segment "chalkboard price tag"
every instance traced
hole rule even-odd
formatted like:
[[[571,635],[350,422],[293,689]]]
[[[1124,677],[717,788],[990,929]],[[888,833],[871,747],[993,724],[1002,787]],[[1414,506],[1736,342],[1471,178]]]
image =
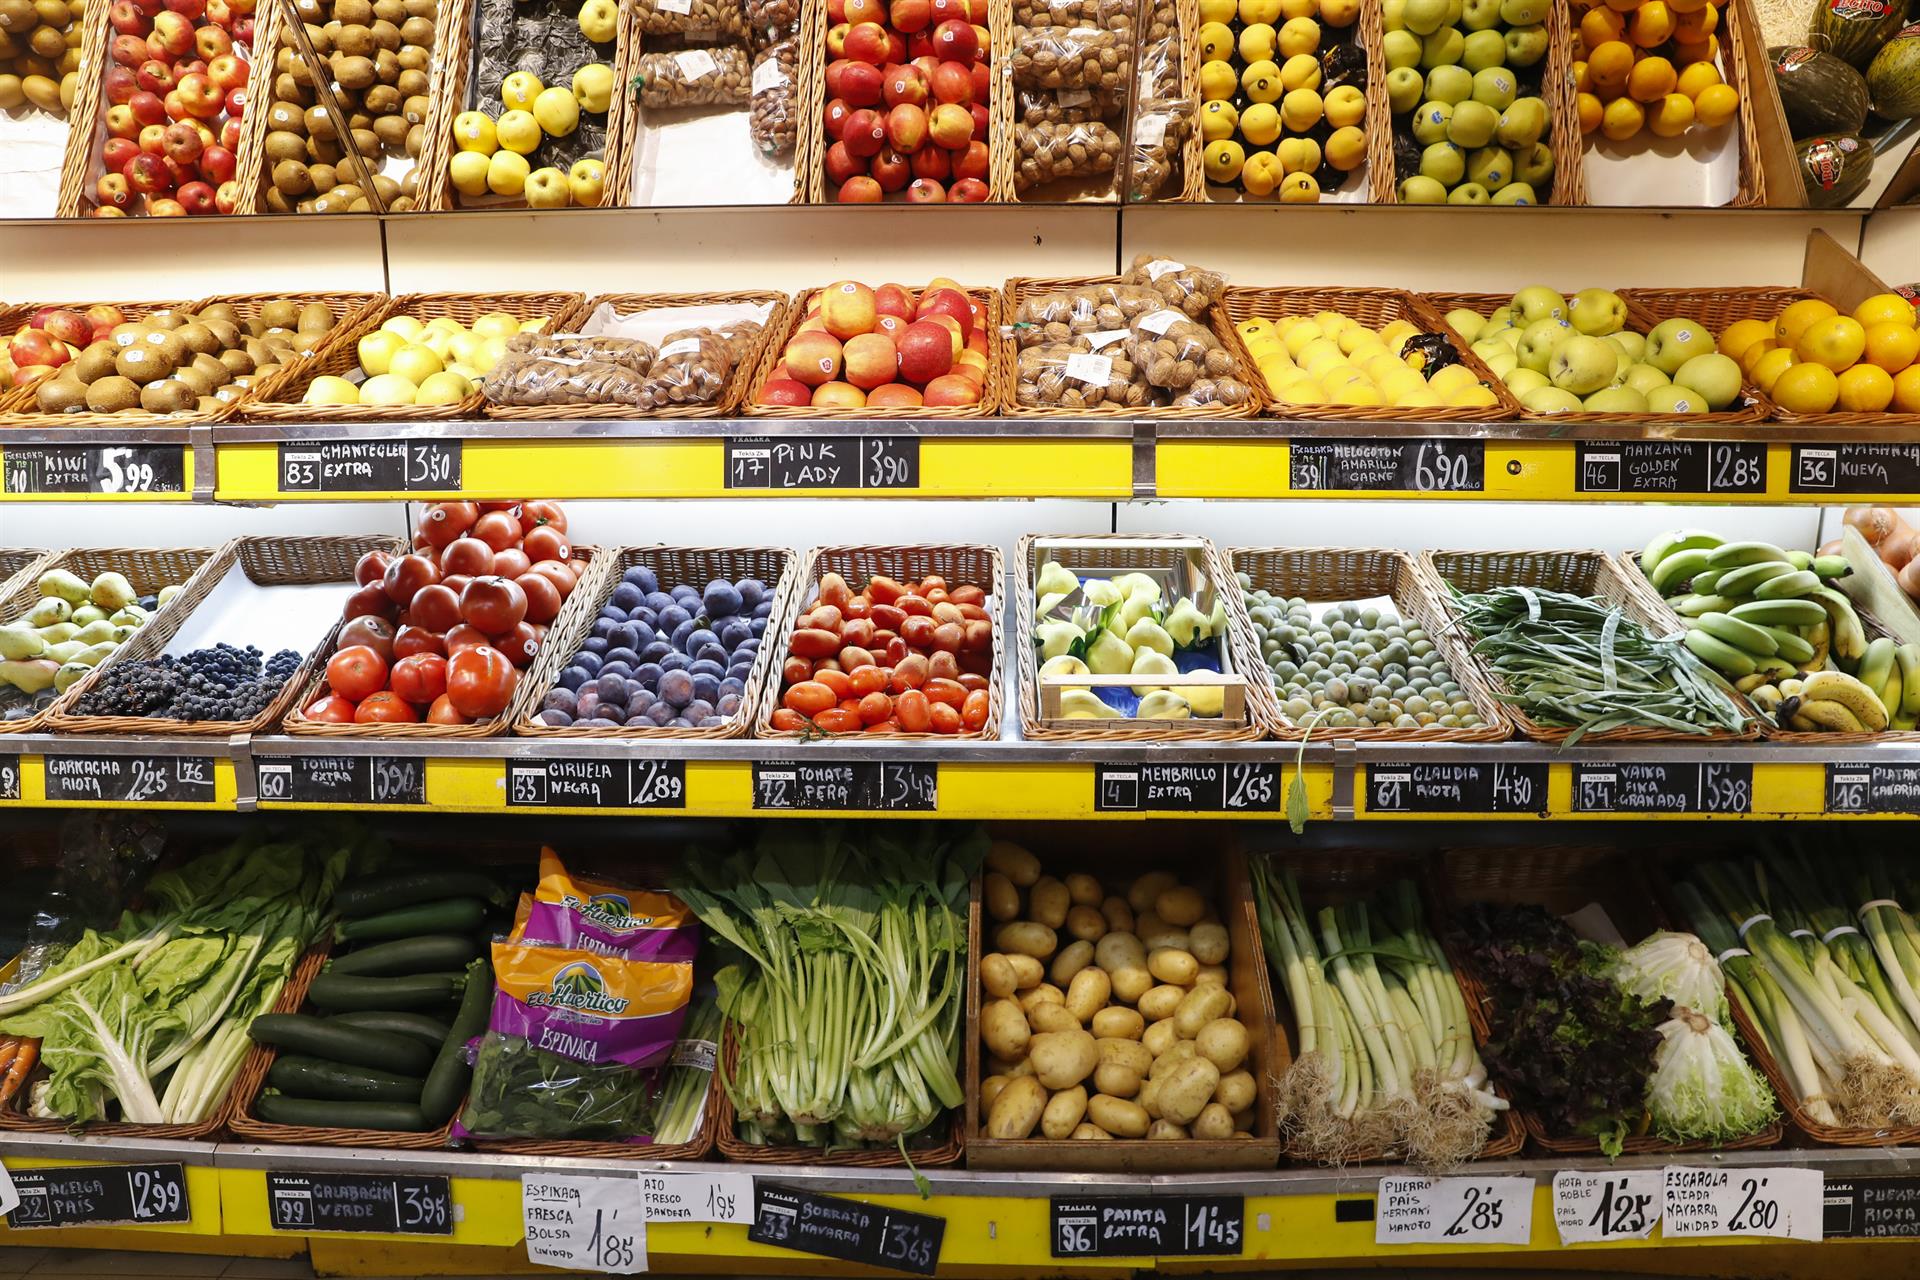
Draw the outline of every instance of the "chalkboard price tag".
[[[1798,493],[1871,496],[1920,493],[1920,445],[1852,443],[1824,445],[1793,445],[1789,491]]]
[[[1673,813],[1746,814],[1753,811],[1753,766],[1748,763],[1697,763],[1606,764],[1602,765],[1577,764],[1573,766],[1573,811],[1592,813]]]
[[[1824,1186],[1824,1237],[1869,1239],[1920,1238],[1920,1178],[1896,1177],[1847,1180],[1826,1179]]]
[[[338,440],[307,442],[282,442],[278,447],[280,491],[301,493],[428,492],[459,491],[463,478],[463,443],[459,440],[422,439],[418,440]]]
[[[271,803],[416,805],[426,804],[425,760],[415,757],[357,756],[298,756],[279,760],[265,759],[256,767],[259,800]]]
[[[7,446],[0,464],[0,477],[4,477],[4,492],[12,495],[184,493],[187,449],[183,446],[118,446],[60,445],[56,446]]]
[[[812,1193],[755,1179],[755,1215],[747,1233],[750,1241],[840,1260],[928,1276],[935,1274],[946,1224],[942,1218]]]
[[[724,488],[778,492],[821,489],[911,490],[920,486],[920,439],[916,436],[811,436],[803,437],[743,437],[726,441]]]
[[[1576,442],[1576,492],[1666,496],[1685,494],[1752,494],[1766,491],[1766,447],[1760,442],[1650,440],[1609,442]]]
[[[267,1173],[271,1226],[276,1230],[300,1233],[350,1233],[451,1235],[454,1227],[449,1178],[443,1176]]]
[[[1851,764],[1829,763],[1827,767],[1827,812],[1834,814],[1920,814],[1920,765],[1884,764]]]
[[[1073,1197],[1055,1196],[1050,1201],[1051,1255],[1057,1257],[1240,1256],[1245,1239],[1243,1196],[1154,1196]]]
[[[19,1203],[7,1216],[9,1226],[16,1229],[116,1224],[150,1225],[187,1223],[192,1217],[184,1169],[180,1163],[129,1165],[93,1165],[51,1169],[10,1170]]]
[[[50,801],[100,802],[111,801],[178,803],[211,803],[215,798],[215,759],[208,757],[81,755],[47,755],[44,760],[46,798]]]
[[[1484,490],[1485,445],[1481,440],[1458,440],[1293,439],[1289,446],[1290,469],[1289,488],[1295,492],[1339,491],[1480,492]]]
[[[1380,764],[1366,766],[1368,813],[1544,813],[1547,805],[1547,764],[1486,763]]]
[[[23,797],[23,787],[20,757],[16,754],[0,754],[0,801],[20,801]]]
[[[686,766],[683,760],[609,760],[553,759],[545,760],[510,760],[507,765],[507,806],[609,809],[684,809],[686,805]]]
[[[753,804],[759,810],[818,810],[892,812],[932,812],[938,810],[938,765],[924,762],[863,762],[825,763],[795,762],[753,764]]]
[[[1201,762],[1186,764],[1095,765],[1095,811],[1278,812],[1282,801],[1281,767],[1274,762]]]

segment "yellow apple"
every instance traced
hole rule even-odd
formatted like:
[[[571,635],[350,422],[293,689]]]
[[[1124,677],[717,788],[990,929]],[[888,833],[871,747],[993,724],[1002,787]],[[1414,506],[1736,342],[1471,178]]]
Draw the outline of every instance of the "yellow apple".
[[[602,161],[592,158],[585,158],[575,163],[569,172],[568,182],[572,203],[584,207],[596,207],[604,201],[605,168]]]
[[[389,368],[390,374],[401,377],[416,385],[422,384],[427,378],[443,370],[444,363],[440,356],[427,345],[412,344],[404,347],[393,356]]]
[[[599,113],[609,110],[614,83],[613,71],[607,64],[595,62],[584,65],[572,77],[571,88],[581,110]]]
[[[484,339],[483,345],[475,360],[474,365],[483,375],[492,371],[505,354],[506,348],[506,336],[489,336]]]
[[[353,383],[344,378],[328,375],[315,378],[309,386],[303,398],[303,403],[311,405],[350,405],[359,403],[359,388]]]
[[[395,315],[383,321],[380,329],[399,335],[403,342],[414,341],[426,326],[416,317],[408,315]]]
[[[539,209],[567,208],[570,198],[567,177],[557,168],[549,166],[535,171],[524,182],[523,194],[529,207]]]
[[[419,344],[432,352],[444,362],[449,352],[452,339],[455,335],[444,329],[427,329],[420,337]]]
[[[468,197],[485,196],[488,192],[489,153],[467,150],[462,150],[450,158],[449,167],[452,182],[458,194]]]
[[[504,196],[517,196],[522,192],[530,167],[524,156],[513,150],[501,150],[489,160],[488,187],[494,194]]]
[[[550,317],[543,316],[521,322],[518,329],[519,333],[536,333],[542,331],[550,321]]]
[[[510,110],[528,110],[545,87],[537,76],[527,71],[515,71],[504,78],[501,88],[503,105]]]
[[[484,343],[484,336],[463,329],[460,333],[453,335],[450,340],[447,354],[451,360],[451,366],[471,365]]]
[[[387,406],[411,405],[415,403],[418,387],[408,379],[394,374],[383,374],[368,379],[359,389],[360,404]]]
[[[494,121],[482,111],[465,111],[457,116],[453,126],[454,136],[460,151],[491,155],[498,147]]]
[[[605,43],[615,39],[619,9],[614,0],[585,0],[577,14],[577,21],[583,35],[592,43]]]
[[[473,332],[487,338],[498,337],[505,338],[521,332],[519,319],[503,312],[493,312],[480,316],[471,327]]]
[[[496,136],[501,147],[525,156],[537,149],[542,141],[542,133],[540,123],[530,110],[516,109],[504,112],[496,123]]]
[[[429,330],[442,330],[451,335],[464,332],[464,326],[457,320],[449,316],[437,316],[427,322],[425,328]]]
[[[543,90],[536,98],[530,110],[539,128],[548,136],[563,137],[574,132],[579,123],[580,107],[571,90],[555,86]]]
[[[364,336],[358,341],[357,352],[360,366],[367,374],[375,376],[387,374],[393,355],[407,345],[407,339],[395,330],[384,326],[379,330]],[[410,317],[395,317],[394,319],[413,319]],[[413,321],[417,328],[419,322]]]
[[[455,373],[444,371],[431,374],[419,384],[414,403],[420,405],[449,405],[459,403],[471,394],[472,388],[467,379]]]

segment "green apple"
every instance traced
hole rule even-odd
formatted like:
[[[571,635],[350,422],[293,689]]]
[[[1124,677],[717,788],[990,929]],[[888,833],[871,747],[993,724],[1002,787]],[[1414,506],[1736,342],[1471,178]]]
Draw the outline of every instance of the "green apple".
[[[1544,373],[1522,366],[1518,366],[1501,376],[1507,387],[1516,398],[1523,400],[1529,393],[1552,386]]]
[[[1623,385],[1631,388],[1645,395],[1656,387],[1667,385],[1670,381],[1663,372],[1648,364],[1637,362],[1630,366]]]
[[[1495,374],[1504,378],[1508,374],[1517,370],[1518,364],[1516,355],[1502,343],[1496,343],[1498,350],[1494,355],[1484,358],[1484,362]]]
[[[1644,360],[1646,344],[1645,336],[1631,329],[1624,329],[1606,336],[1629,355],[1634,361],[1639,362]]]
[[[1627,376],[1633,366],[1634,360],[1616,347],[1613,347],[1616,361],[1615,371],[1609,383],[1610,386],[1621,386],[1625,384]]]
[[[1489,337],[1472,341],[1469,348],[1483,360],[1489,360],[1495,355],[1512,355],[1511,350],[1496,338]],[[1456,332],[1466,333],[1455,325]]]
[[[1463,336],[1477,335],[1471,339],[1477,342],[1479,330],[1485,325],[1485,319],[1476,312],[1468,308],[1455,308],[1447,312],[1444,317],[1449,326],[1457,333]]]
[[[1506,62],[1509,66],[1522,68],[1534,66],[1546,55],[1548,44],[1548,37],[1543,25],[1535,24],[1510,28],[1506,36],[1507,57]]]
[[[1514,171],[1515,179],[1541,190],[1549,189],[1554,171],[1554,157],[1550,147],[1543,143],[1537,143],[1529,150],[1517,150]]]
[[[1404,66],[1388,71],[1386,82],[1392,113],[1399,114],[1410,112],[1424,99],[1426,91],[1424,79],[1420,71],[1412,66]]]
[[[1474,70],[1472,98],[1497,113],[1503,112],[1514,102],[1517,89],[1513,73],[1501,65],[1488,65]],[[1496,117],[1495,127],[1500,123]]]
[[[408,338],[393,330],[382,328],[364,336],[358,341],[357,354],[360,368],[370,376],[384,375],[388,372],[394,355],[408,345]]]
[[[1421,154],[1420,175],[1435,179],[1450,188],[1464,179],[1465,153],[1456,145],[1443,141],[1429,145]]]
[[[1652,388],[1646,394],[1649,412],[1664,414],[1681,414],[1704,413],[1708,411],[1708,404],[1700,393],[1671,384]]]
[[[1605,336],[1619,332],[1624,326],[1627,318],[1626,305],[1618,295],[1604,289],[1589,288],[1578,291],[1570,301],[1568,317],[1573,326],[1583,334]]]
[[[1442,66],[1458,64],[1463,56],[1465,44],[1463,35],[1457,28],[1448,26],[1424,37],[1421,68],[1429,70]]]
[[[1413,175],[1402,181],[1399,190],[1399,202],[1403,204],[1445,204],[1447,192],[1445,185],[1434,178],[1422,175]]]
[[[1382,8],[1382,30],[1386,32],[1405,29],[1404,14],[1405,0],[1384,0]]]
[[[1550,0],[1501,0],[1501,20],[1510,27],[1544,24],[1552,8]]]
[[[473,392],[468,380],[459,374],[447,370],[430,375],[420,383],[414,403],[421,405],[449,405],[461,403]]]
[[[1423,37],[1439,30],[1445,25],[1448,8],[1448,0],[1405,0],[1401,15],[1406,30]]]
[[[1513,327],[1514,319],[1511,306],[1503,304],[1492,312],[1488,319],[1489,324],[1505,328]]]
[[[1673,375],[1673,384],[1689,388],[1705,398],[1711,409],[1720,410],[1732,405],[1740,396],[1741,370],[1736,361],[1725,355],[1716,352],[1689,358]]]
[[[1714,353],[1716,346],[1713,336],[1703,325],[1683,317],[1662,321],[1648,334],[1645,355],[1646,361],[1671,376],[1692,357]]]
[[[1511,349],[1517,352],[1521,339],[1524,335],[1524,329],[1509,325],[1497,335]]]
[[[1471,31],[1464,39],[1462,65],[1468,70],[1477,74],[1483,70],[1503,66],[1505,58],[1505,45],[1502,33],[1495,30]]]
[[[1579,396],[1589,395],[1609,385],[1615,373],[1618,350],[1600,338],[1585,334],[1575,334],[1559,344],[1554,350],[1546,372],[1555,386]]]
[[[1449,193],[1448,203],[1454,205],[1485,205],[1490,203],[1491,196],[1485,187],[1475,182],[1464,182]]]
[[[1511,155],[1502,148],[1494,146],[1479,148],[1469,153],[1467,175],[1470,180],[1481,185],[1491,193],[1499,193],[1511,180]]]
[[[1429,145],[1446,140],[1448,127],[1452,119],[1453,107],[1450,103],[1429,99],[1416,110],[1411,127],[1415,140],[1423,146]]]
[[[1426,90],[1429,100],[1446,103],[1451,106],[1470,98],[1473,87],[1473,76],[1461,66],[1449,65],[1434,68],[1426,77]]]
[[[1464,0],[1448,0],[1448,5],[1444,25],[1456,27],[1460,25],[1464,9]]]
[[[1448,140],[1465,149],[1484,147],[1491,141],[1499,119],[1496,111],[1484,103],[1471,99],[1455,103],[1453,116],[1448,126]]]
[[[1549,385],[1534,390],[1521,398],[1521,403],[1531,413],[1546,415],[1581,411],[1583,407],[1581,400],[1570,392]]]
[[[1587,397],[1583,406],[1585,410],[1592,412],[1643,414],[1648,410],[1647,400],[1642,393],[1628,386],[1615,386],[1605,388]]]
[[[1501,145],[1515,151],[1529,150],[1538,142],[1548,123],[1548,114],[1544,101],[1536,96],[1515,99],[1500,108],[1501,114],[1497,130],[1498,139]],[[1512,71],[1502,67],[1501,73],[1511,77]]]
[[[1500,0],[1465,0],[1459,21],[1466,30],[1473,32],[1490,29],[1498,25],[1500,21]]]
[[[1537,204],[1538,200],[1533,187],[1527,183],[1515,181],[1509,183],[1494,194],[1492,203],[1504,205],[1529,206]]]
[[[1406,30],[1385,33],[1381,47],[1384,60],[1389,71],[1405,67],[1416,67],[1420,59],[1422,48],[1421,38]]]
[[[441,356],[424,343],[408,344],[394,354],[390,362],[389,373],[405,379],[417,386],[425,381],[430,376],[443,370],[444,362]]]
[[[1548,371],[1550,361],[1556,348],[1575,333],[1570,325],[1558,316],[1551,316],[1530,322],[1521,333],[1516,349],[1520,364],[1544,373]]]
[[[1510,302],[1515,315],[1514,324],[1523,326],[1549,318],[1565,321],[1568,307],[1562,295],[1548,287],[1535,285],[1523,288],[1515,293]]]
[[[1512,327],[1506,318],[1497,313],[1493,316],[1489,317],[1475,333],[1469,335],[1474,342],[1489,341],[1500,341],[1502,332]]]

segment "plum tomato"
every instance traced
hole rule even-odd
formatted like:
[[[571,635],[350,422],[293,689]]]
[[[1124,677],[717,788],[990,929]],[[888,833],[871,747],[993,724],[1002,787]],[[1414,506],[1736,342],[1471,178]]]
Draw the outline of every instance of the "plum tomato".
[[[455,710],[476,720],[489,719],[504,711],[511,699],[519,674],[505,655],[487,644],[457,651],[448,661],[447,696]]]
[[[932,705],[926,695],[917,689],[909,689],[895,698],[895,712],[903,731],[919,733],[930,731]]]
[[[920,593],[924,595],[928,591],[936,589],[945,590],[948,585],[946,579],[939,575],[927,575],[920,583]]]
[[[511,547],[495,554],[492,572],[494,576],[516,578],[530,570],[532,563],[525,551],[517,547]]]
[[[356,645],[337,651],[329,661],[327,667],[328,685],[333,692],[356,703],[385,688],[389,666],[372,647]]]
[[[927,657],[917,654],[909,654],[893,666],[892,689],[897,693],[918,689],[925,685],[930,677],[930,666]]]
[[[901,596],[896,602],[897,606],[905,613],[910,616],[924,616],[931,617],[932,605],[924,596],[912,593]]]
[[[431,653],[421,653],[404,658],[394,665],[391,672],[391,687],[393,692],[409,703],[422,706],[431,704],[447,691],[447,659],[440,655]]]
[[[531,561],[551,560],[566,561],[571,560],[573,554],[571,546],[563,531],[546,525],[542,525],[524,533],[522,548]]]
[[[856,732],[863,728],[863,723],[858,712],[844,707],[837,706],[816,714],[813,718],[814,724],[824,731],[832,733]]]
[[[823,659],[836,654],[842,646],[837,632],[816,628],[800,628],[794,632],[789,642],[789,648],[792,654],[808,659]]]
[[[775,709],[770,718],[771,727],[777,731],[792,732],[803,730],[808,722],[799,712],[787,707]]]
[[[875,606],[895,604],[906,593],[906,588],[902,583],[883,575],[875,575],[869,579],[868,593]]]
[[[414,596],[408,610],[408,621],[411,625],[442,634],[458,625],[461,619],[459,595],[450,583],[444,581],[424,588]]]
[[[463,623],[456,626],[447,632],[444,639],[449,657],[464,649],[489,645],[490,641],[486,634],[473,627]]]
[[[384,575],[383,587],[388,598],[403,609],[409,606],[414,597],[419,591],[440,581],[440,571],[426,555],[412,554],[392,561]]]
[[[985,675],[969,672],[963,672],[958,678],[961,685],[970,693],[977,691],[986,691],[989,687],[989,681]]]
[[[355,710],[354,719],[355,723],[410,723],[418,721],[418,714],[410,704],[392,691],[379,691],[359,703]]]
[[[805,623],[807,627],[831,631],[837,634],[840,630],[844,620],[842,613],[836,605],[820,604],[812,611]]]
[[[987,721],[990,707],[990,694],[985,688],[969,691],[961,707],[962,726],[969,731],[978,731],[984,728]]]
[[[931,615],[936,623],[959,622],[964,621],[964,615],[957,605],[944,600],[933,602]]]
[[[475,577],[460,596],[460,615],[463,622],[490,636],[501,636],[513,630],[526,616],[528,604],[525,592],[511,579],[495,576]]]
[[[782,667],[782,686],[789,686],[809,680],[812,674],[812,663],[807,659],[796,656],[791,656],[784,660]]]
[[[858,705],[858,714],[863,725],[869,726],[882,723],[891,718],[893,709],[891,697],[882,692],[870,692],[860,698]]]
[[[864,595],[855,595],[841,607],[844,617],[850,620],[867,618],[871,614],[872,605],[870,599]]]
[[[965,584],[950,589],[949,599],[959,606],[983,607],[986,599],[986,593],[981,587],[971,584]]]
[[[566,533],[568,528],[567,517],[560,503],[546,500],[534,500],[521,503],[519,518],[523,534],[530,533],[537,527],[550,527],[562,534]]]
[[[887,689],[889,677],[886,670],[878,666],[868,665],[848,673],[853,694],[862,698],[873,693],[884,693]]]
[[[381,581],[392,558],[389,552],[382,550],[374,550],[366,553],[355,563],[354,578],[358,585],[364,586]]]
[[[929,655],[929,680],[957,680],[960,673],[957,657],[952,653],[944,651],[935,651]]]
[[[448,725],[466,724],[472,722],[472,718],[464,715],[454,708],[449,698],[443,694],[432,703],[425,718],[428,723]]]
[[[455,501],[435,504],[429,507],[421,521],[420,530],[430,544],[437,549],[443,549],[456,540],[465,536],[479,517],[479,505],[470,501]]]
[[[990,652],[993,644],[993,630],[990,622],[982,620],[970,620],[960,624],[962,631],[961,649],[970,652]]]
[[[397,637],[394,627],[385,618],[373,615],[362,615],[343,624],[338,634],[335,645],[335,652],[356,646],[365,646],[375,651],[384,662],[391,662]]]
[[[821,604],[837,607],[846,603],[852,596],[851,588],[842,575],[831,571],[822,576],[819,586],[818,599]]]
[[[530,570],[517,576],[514,580],[524,593],[527,599],[526,616],[528,621],[539,624],[550,623],[556,618],[563,601],[558,587],[550,577]]]
[[[380,581],[359,588],[349,596],[343,609],[342,618],[350,620],[357,617],[369,615],[388,617],[395,611],[393,603],[387,596]]]
[[[966,696],[966,690],[954,679],[935,678],[928,681],[924,687],[924,691],[930,701],[958,708],[963,703]]]
[[[960,710],[946,703],[934,702],[929,707],[930,721],[932,731],[939,734],[956,734],[962,729],[963,717]]]
[[[302,714],[307,720],[329,723],[350,723],[354,721],[355,703],[337,694],[326,694],[305,708]]]
[[[919,650],[928,650],[934,648],[934,637],[936,625],[929,616],[908,616],[901,625],[899,634],[909,647]]]
[[[804,716],[811,716],[836,705],[838,700],[833,690],[821,681],[807,680],[795,684],[787,689],[782,699],[784,707]]]
[[[493,501],[483,501],[476,504],[479,510],[483,514],[496,511],[513,513],[517,522],[522,503],[516,500],[497,500]]]
[[[871,621],[865,618],[848,617],[839,631],[844,645],[866,648],[873,648],[875,629]]]
[[[872,606],[869,615],[876,629],[898,633],[906,617],[905,612],[895,605],[877,603]]]
[[[961,649],[966,636],[962,624],[955,622],[937,624],[933,630],[933,645],[936,649],[957,654]]]
[[[445,643],[444,634],[418,625],[405,625],[400,628],[392,643],[392,654],[396,661],[420,655],[431,654],[445,656]]]
[[[851,672],[862,667],[875,665],[875,659],[871,652],[865,648],[851,645],[841,649],[836,657],[843,670]]]
[[[462,537],[447,546],[442,552],[441,563],[442,573],[448,576],[463,575],[478,577],[492,573],[494,565],[494,551],[488,544],[476,538]]]
[[[851,679],[845,671],[837,668],[827,668],[823,667],[816,670],[814,679],[832,690],[836,700],[844,700],[850,697],[852,693]]]
[[[483,542],[496,553],[519,544],[522,535],[517,517],[505,511],[496,511],[483,514],[473,525],[472,536]]]

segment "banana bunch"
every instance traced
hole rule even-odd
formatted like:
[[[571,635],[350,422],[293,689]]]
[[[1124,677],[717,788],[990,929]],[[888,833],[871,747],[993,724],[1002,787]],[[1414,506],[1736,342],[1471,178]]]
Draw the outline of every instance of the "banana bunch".
[[[1763,541],[1725,541],[1703,530],[1679,530],[1657,536],[1640,554],[1641,571],[1687,624],[1683,643],[1698,658],[1725,676],[1774,722],[1803,731],[1875,732],[1889,728],[1912,728],[1920,718],[1920,693],[1911,682],[1920,676],[1920,646],[1900,645],[1885,637],[1870,642],[1849,598],[1829,583],[1851,572],[1844,557],[1783,550]]]

